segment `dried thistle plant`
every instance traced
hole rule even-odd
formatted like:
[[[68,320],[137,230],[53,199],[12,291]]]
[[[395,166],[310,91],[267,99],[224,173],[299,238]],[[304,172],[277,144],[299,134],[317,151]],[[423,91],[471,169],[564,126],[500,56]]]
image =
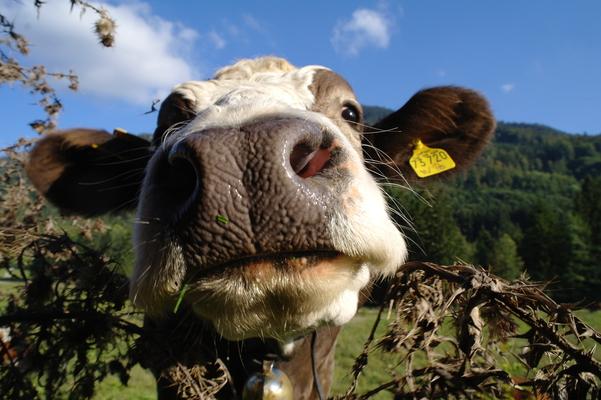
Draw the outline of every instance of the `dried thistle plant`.
[[[203,365],[197,365],[189,367],[179,363],[165,372],[164,378],[169,380],[175,386],[179,398],[187,400],[201,400],[214,398],[217,393],[228,383],[228,374],[227,369],[221,360],[218,359],[212,367],[213,370],[218,370],[217,374],[213,373],[209,373],[207,366]]]
[[[94,30],[101,44],[106,47],[113,47],[115,40],[115,35],[117,26],[114,20],[110,16],[107,10],[101,7],[98,7],[84,0],[69,0],[71,4],[71,9],[78,7],[80,8],[80,14],[84,14],[88,9],[97,14],[98,18],[94,24]]]
[[[385,390],[393,393],[395,399],[448,398],[505,398],[530,393],[546,398],[585,399],[598,398],[601,394],[601,364],[594,356],[594,349],[584,344],[585,338],[601,344],[601,335],[574,315],[571,309],[554,301],[544,293],[541,285],[534,284],[523,278],[511,283],[483,269],[466,264],[446,266],[423,262],[413,262],[405,265],[393,281],[362,352],[357,358],[352,372],[353,380],[346,394],[337,399],[367,399]],[[400,362],[391,372],[392,379],[364,393],[356,393],[358,378],[368,364],[370,353],[376,349],[399,355]],[[384,337],[376,338],[374,332],[382,320],[381,315],[389,304],[394,304],[395,317],[389,325]],[[516,377],[499,367],[502,358],[512,359],[524,366],[525,375]],[[525,339],[527,344],[521,353],[515,353],[499,344],[515,338]],[[445,332],[445,322],[452,322],[454,333]],[[526,331],[518,335],[518,322],[527,327]]]
[[[31,94],[39,97],[38,103],[46,117],[30,122],[31,128],[38,133],[45,133],[56,128],[57,117],[63,107],[54,88],[50,83],[48,78],[59,80],[67,80],[69,89],[75,91],[79,88],[78,76],[72,71],[66,72],[49,72],[44,65],[30,66],[24,65],[22,60],[29,54],[29,43],[24,35],[16,31],[13,23],[4,15],[0,14],[0,84],[19,84],[29,90]],[[80,0],[70,0],[71,9],[78,8],[82,14],[88,10],[97,14],[98,18],[95,23],[94,29],[100,43],[106,47],[113,47],[115,40],[116,24],[107,11],[88,2]],[[34,0],[33,5],[40,12],[45,2],[38,0]]]
[[[23,167],[32,141],[21,140],[16,144],[5,149],[0,157],[0,276],[10,282],[9,286],[0,285],[0,397],[21,400],[62,398],[89,399],[93,397],[98,384],[111,374],[117,375],[124,386],[128,383],[131,368],[138,363],[148,367],[166,364],[175,366],[166,370],[163,379],[168,379],[183,399],[211,399],[228,381],[228,374],[224,364],[216,357],[208,357],[206,364],[183,365],[173,357],[174,345],[180,345],[189,351],[191,344],[186,342],[188,330],[179,331],[182,336],[172,344],[173,332],[144,327],[141,314],[134,310],[128,299],[128,279],[107,249],[95,245],[94,239],[107,228],[101,219],[59,216],[48,207],[26,178]],[[203,343],[197,342],[198,347],[204,351]]]
[[[4,398],[19,399],[54,398],[69,394],[70,398],[90,398],[97,383],[110,373],[122,373],[122,379],[126,381],[127,373],[128,353],[135,335],[141,333],[141,328],[131,321],[132,311],[127,305],[127,279],[119,271],[113,260],[106,256],[101,249],[91,249],[88,244],[75,240],[65,232],[25,177],[23,165],[30,142],[23,140],[5,150],[0,160],[1,181],[0,186],[0,271],[9,284],[1,287],[0,327],[10,333],[10,344],[0,340],[0,392]],[[84,239],[90,228],[86,223],[76,227],[74,234]]]

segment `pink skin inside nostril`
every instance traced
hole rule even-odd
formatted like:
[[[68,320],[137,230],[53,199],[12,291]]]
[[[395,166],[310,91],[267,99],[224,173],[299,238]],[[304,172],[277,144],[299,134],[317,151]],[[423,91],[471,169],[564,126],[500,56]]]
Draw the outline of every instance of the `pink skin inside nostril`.
[[[295,171],[300,177],[305,178],[309,178],[318,174],[325,166],[330,159],[331,152],[330,149],[319,149],[312,152],[305,157],[302,161],[297,164],[298,169],[295,169]]]

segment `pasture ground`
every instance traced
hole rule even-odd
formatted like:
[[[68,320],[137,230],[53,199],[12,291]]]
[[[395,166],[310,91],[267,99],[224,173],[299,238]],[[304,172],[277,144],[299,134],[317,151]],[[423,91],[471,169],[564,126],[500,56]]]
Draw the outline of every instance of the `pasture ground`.
[[[356,356],[361,352],[364,342],[368,336],[377,313],[376,309],[363,308],[353,320],[343,328],[337,347],[335,379],[333,394],[343,394],[350,384],[350,372]],[[110,377],[100,384],[94,400],[116,400],[120,399],[143,400],[151,400],[156,398],[154,379],[150,373],[137,366],[132,371],[130,382],[127,387],[122,386],[116,377]],[[372,389],[380,384],[390,380],[389,368],[395,364],[396,360],[394,356],[374,352],[370,355],[368,364],[358,382],[358,389],[359,393]],[[590,324],[597,330],[601,330],[601,311],[583,311],[577,311],[577,315]],[[520,373],[521,367],[517,361],[508,359],[500,360],[501,366],[516,373]],[[513,340],[505,344],[519,351],[520,342]],[[380,335],[384,333],[387,324],[385,320],[380,323],[378,331]],[[391,399],[392,395],[385,393],[381,393],[374,399]]]

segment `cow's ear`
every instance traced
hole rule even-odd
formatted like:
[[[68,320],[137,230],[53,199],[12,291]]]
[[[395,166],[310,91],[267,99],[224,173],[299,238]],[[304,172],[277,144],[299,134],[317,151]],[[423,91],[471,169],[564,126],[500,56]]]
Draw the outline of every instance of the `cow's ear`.
[[[112,134],[105,131],[85,129],[74,129],[61,132],[48,134],[38,141],[31,152],[26,168],[27,173],[34,186],[51,202],[65,212],[90,216],[128,209],[136,206],[138,193],[146,165],[152,153],[150,143],[143,138],[117,130]]]
[[[372,127],[367,128],[364,137],[365,158],[378,161],[373,164],[387,177],[394,180],[401,179],[399,172],[407,179],[413,180],[421,179],[414,168],[423,167],[421,175],[441,177],[465,168],[473,163],[487,143],[491,140],[495,127],[495,121],[487,101],[475,91],[457,87],[435,87],[418,92],[399,110],[384,118]],[[427,153],[425,158],[411,158],[428,148],[445,150],[446,154],[440,151]],[[434,168],[429,171],[435,173],[437,168],[445,172],[429,174],[428,167]],[[448,154],[452,162],[445,159]]]

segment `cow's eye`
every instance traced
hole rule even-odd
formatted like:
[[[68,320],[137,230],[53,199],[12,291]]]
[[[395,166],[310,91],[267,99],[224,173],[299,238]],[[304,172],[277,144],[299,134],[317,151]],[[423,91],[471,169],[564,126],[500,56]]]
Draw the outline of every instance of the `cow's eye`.
[[[358,109],[354,106],[352,105],[345,105],[342,110],[341,115],[343,119],[349,122],[356,123],[360,122],[360,113]]]

